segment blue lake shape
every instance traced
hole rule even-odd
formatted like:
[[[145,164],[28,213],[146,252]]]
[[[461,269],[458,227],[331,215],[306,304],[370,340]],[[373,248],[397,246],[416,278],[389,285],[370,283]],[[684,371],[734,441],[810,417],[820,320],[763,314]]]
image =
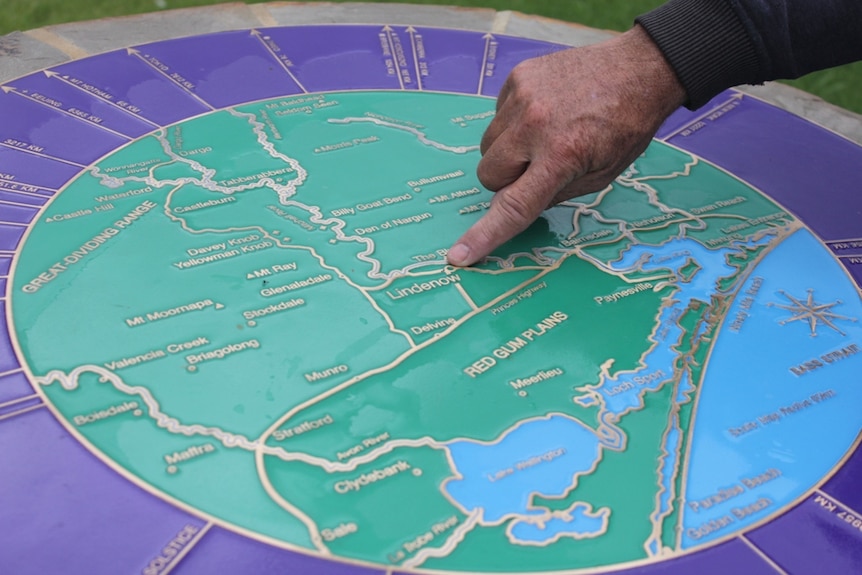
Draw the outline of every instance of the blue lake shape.
[[[555,414],[544,418],[529,420],[521,423],[490,444],[462,439],[447,444],[454,471],[460,476],[446,482],[442,488],[467,514],[482,510],[481,524],[501,524],[506,519],[545,515],[548,510],[530,507],[533,496],[562,497],[574,487],[578,475],[592,472],[600,460],[602,446],[597,434],[580,422],[567,416]],[[579,528],[573,523],[554,528],[571,530]],[[592,526],[585,523],[585,528],[592,531]]]
[[[602,535],[606,532],[610,515],[610,508],[603,508],[596,512],[592,512],[592,508],[588,503],[578,502],[561,514],[556,514],[549,519],[539,520],[533,518],[514,521],[507,530],[507,535],[512,543],[524,545],[546,545],[555,542],[563,537],[570,537],[576,539],[581,539],[595,537]]]

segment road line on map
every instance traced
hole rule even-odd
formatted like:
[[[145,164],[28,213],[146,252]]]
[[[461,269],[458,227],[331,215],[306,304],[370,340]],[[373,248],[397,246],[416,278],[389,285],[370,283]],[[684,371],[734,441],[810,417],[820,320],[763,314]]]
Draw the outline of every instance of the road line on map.
[[[13,226],[20,227],[28,228],[31,224],[29,223],[11,222],[13,221],[0,220],[0,224],[4,224]]]
[[[626,179],[636,182],[655,180],[661,180],[674,179],[678,177],[686,177],[690,176],[691,169],[698,165],[700,163],[697,157],[692,156],[693,160],[692,162],[686,162],[685,169],[681,172],[674,172],[670,174],[635,177],[634,176],[625,178]]]
[[[238,447],[253,452],[257,447],[257,443],[242,435],[228,432],[214,426],[206,427],[200,424],[185,424],[176,418],[163,412],[159,403],[148,388],[141,386],[130,386],[117,374],[99,365],[85,364],[76,367],[67,373],[61,370],[52,370],[43,376],[34,378],[36,383],[44,387],[51,385],[56,381],[65,391],[72,391],[78,388],[81,374],[87,372],[99,375],[104,382],[109,382],[116,390],[129,396],[139,396],[147,408],[147,415],[154,420],[157,426],[166,430],[170,433],[179,434],[189,437],[199,436],[212,437],[228,448]]]
[[[444,261],[436,261],[422,262],[431,265],[439,265],[439,269],[420,272],[409,271],[413,266],[408,266],[397,271],[402,273],[396,274],[391,274],[383,277],[381,283],[363,289],[371,292],[380,291],[388,288],[397,280],[407,278],[423,278],[433,276],[439,276],[441,272],[449,275],[448,271],[453,269]],[[472,272],[477,270],[469,270]]]
[[[459,525],[440,547],[436,547],[424,548],[415,555],[401,564],[401,568],[417,568],[429,558],[437,558],[448,557],[475,527],[479,522],[479,517],[482,511],[474,511],[468,514],[465,521]]]
[[[346,389],[367,378],[390,370],[396,367],[415,353],[435,343],[453,332],[459,327],[480,313],[492,307],[533,282],[559,268],[560,264],[567,259],[567,255],[540,273],[513,287],[476,310],[467,314],[443,331],[439,333],[437,337],[429,339],[410,350],[406,351],[387,364],[357,375],[350,379],[292,408],[265,430],[257,440],[263,444],[273,431],[296,414],[321,401]]]
[[[423,144],[442,151],[450,152],[456,154],[465,154],[471,152],[480,150],[480,145],[464,146],[450,146],[429,138],[426,134],[411,126],[403,125],[372,117],[346,117],[342,118],[328,118],[327,122],[333,124],[372,123],[379,126],[386,127],[408,132],[412,134]]]
[[[462,296],[471,308],[471,309],[475,310],[479,309],[477,305],[469,295],[460,283],[456,283],[455,286],[456,290],[459,291]]]
[[[326,547],[320,534],[319,528],[314,520],[297,507],[282,497],[280,493],[273,486],[266,472],[263,456],[263,452],[259,447],[254,454],[256,471],[260,482],[268,496],[280,507],[298,519],[305,525],[308,530],[311,541],[316,549],[321,553],[327,556],[331,555],[331,551]]]
[[[780,567],[774,560],[747,538],[743,533],[737,536],[745,544],[780,575],[788,575],[790,574]]]
[[[334,266],[329,265],[321,255],[311,246],[304,246],[302,249],[309,251],[313,257],[317,259],[320,265],[324,268],[334,272],[346,283],[361,293],[370,304],[382,317],[389,327],[392,333],[399,334],[406,338],[412,349],[417,345],[411,335],[407,332],[397,328],[390,315],[382,309],[374,298],[368,293],[366,289],[356,283],[346,274],[340,269]]]
[[[198,544],[213,525],[213,522],[208,521],[181,550],[159,573],[159,575],[169,575],[173,570],[190,551]]]
[[[39,404],[20,409],[20,410],[9,413],[8,414],[0,415],[0,421],[10,419],[16,416],[21,415],[40,408],[45,407],[45,403],[39,403]]]

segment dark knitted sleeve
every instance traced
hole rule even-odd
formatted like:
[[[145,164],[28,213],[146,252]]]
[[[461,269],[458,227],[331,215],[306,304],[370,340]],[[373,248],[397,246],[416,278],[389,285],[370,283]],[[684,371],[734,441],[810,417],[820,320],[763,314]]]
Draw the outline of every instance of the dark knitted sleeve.
[[[687,91],[689,108],[697,108],[723,89],[741,84],[753,84],[775,79],[796,78],[809,72],[862,59],[862,0],[671,0],[666,4],[636,19],[658,45]]]

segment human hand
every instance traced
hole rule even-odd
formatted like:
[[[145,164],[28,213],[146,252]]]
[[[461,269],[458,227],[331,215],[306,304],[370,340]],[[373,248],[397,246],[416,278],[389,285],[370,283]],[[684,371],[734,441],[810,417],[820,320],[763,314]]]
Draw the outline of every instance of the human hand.
[[[458,266],[471,265],[488,255],[497,247],[525,229],[548,207],[571,198],[605,188],[642,153],[663,121],[686,100],[685,92],[661,53],[643,29],[637,26],[619,37],[596,45],[566,50],[526,61],[515,67],[500,91],[496,114],[481,140],[482,157],[476,172],[482,184],[495,193],[487,213],[467,231],[449,251],[448,262]]]

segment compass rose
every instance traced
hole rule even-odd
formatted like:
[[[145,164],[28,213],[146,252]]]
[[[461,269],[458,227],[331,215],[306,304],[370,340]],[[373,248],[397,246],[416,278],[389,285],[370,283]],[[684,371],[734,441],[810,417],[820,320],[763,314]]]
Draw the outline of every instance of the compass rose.
[[[778,292],[792,303],[788,304],[768,303],[768,306],[782,309],[792,312],[792,316],[778,322],[782,326],[794,321],[807,321],[811,330],[810,337],[817,337],[817,326],[822,323],[843,336],[846,335],[832,320],[843,320],[856,322],[857,318],[839,315],[832,311],[833,307],[841,304],[842,300],[837,300],[831,303],[819,303],[814,300],[814,290],[809,288],[807,300],[803,302],[782,290]]]

